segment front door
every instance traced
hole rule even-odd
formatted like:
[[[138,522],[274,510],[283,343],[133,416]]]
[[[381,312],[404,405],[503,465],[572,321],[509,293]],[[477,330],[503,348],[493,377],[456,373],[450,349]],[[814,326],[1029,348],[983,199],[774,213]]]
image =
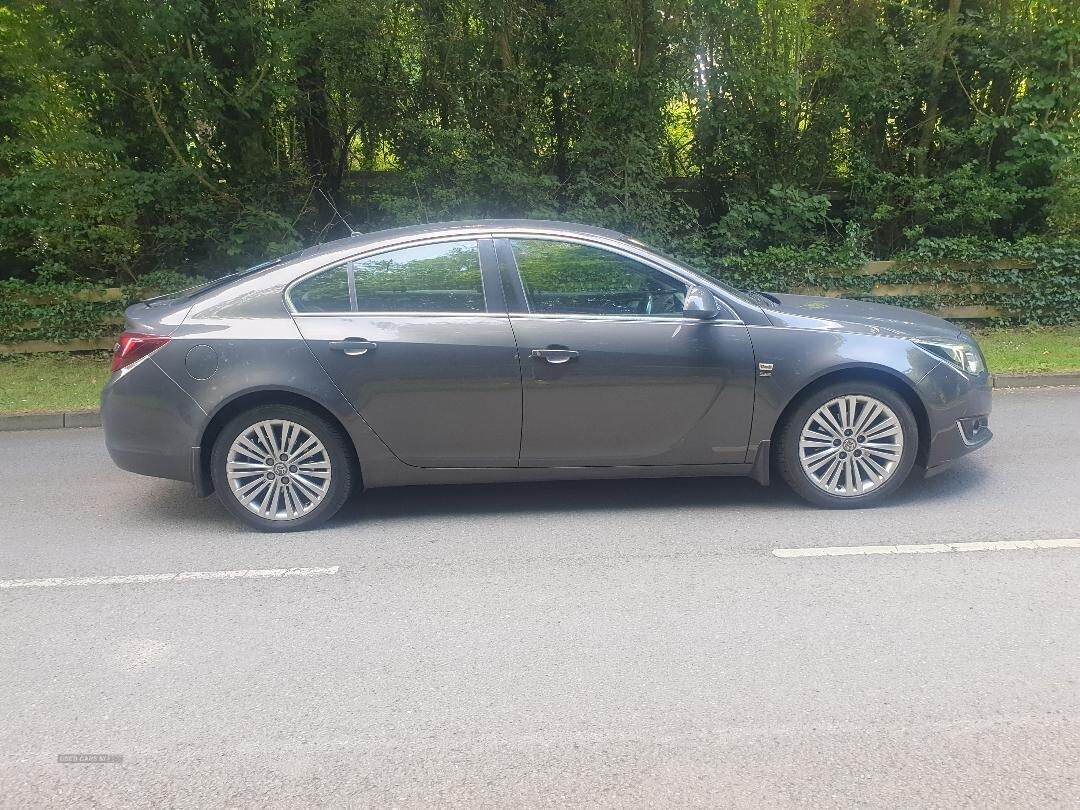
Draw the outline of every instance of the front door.
[[[297,326],[321,364],[368,424],[399,459],[414,466],[441,467],[515,466],[518,458],[521,422],[521,383],[515,343],[499,290],[490,240],[455,240],[411,246],[356,259],[301,280],[288,291]],[[485,274],[497,281],[485,285]]]
[[[522,466],[666,465],[744,463],[753,409],[754,359],[747,328],[731,314],[704,321],[681,316],[688,284],[668,272],[613,250],[571,241],[524,238],[501,244],[500,257],[517,267],[518,275],[509,277],[525,299],[524,311],[510,313],[520,351],[523,385]]]

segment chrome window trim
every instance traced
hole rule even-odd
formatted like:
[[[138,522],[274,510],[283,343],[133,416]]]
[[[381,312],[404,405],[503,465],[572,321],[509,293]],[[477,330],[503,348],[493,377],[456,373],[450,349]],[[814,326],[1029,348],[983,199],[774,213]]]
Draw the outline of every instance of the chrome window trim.
[[[528,319],[574,321],[600,321],[607,322],[614,321],[628,323],[661,323],[685,325],[690,324],[739,326],[746,326],[741,320],[736,320],[716,318],[712,319],[701,319],[675,315],[664,316],[660,315],[611,315],[580,313],[528,313],[509,313],[511,320]]]
[[[713,293],[733,317],[709,319],[709,322],[744,323],[728,299],[728,294],[706,277],[670,263],[637,244],[599,234],[584,234],[557,228],[538,227],[534,228],[476,226],[447,228],[418,236],[396,237],[369,244],[344,257],[338,258],[310,270],[286,283],[281,292],[284,306],[291,316],[324,315],[380,315],[409,313],[388,313],[384,311],[351,311],[332,313],[302,313],[295,310],[289,297],[291,288],[306,278],[342,264],[387,251],[442,242],[490,239],[535,238],[541,239],[550,238],[609,249],[641,262],[685,282],[705,287]],[[471,313],[439,312],[425,312],[421,315],[454,315]],[[675,316],[680,322],[696,320],[682,316]],[[487,313],[506,317],[509,313]],[[624,316],[597,316],[606,318]]]
[[[347,317],[385,318],[404,317],[414,318],[421,317],[456,318],[492,318],[506,320],[507,316],[506,312],[466,312],[460,311],[452,312],[430,311],[356,311],[296,313],[292,313],[293,318]]]
[[[378,243],[379,247],[371,246],[346,257],[337,259],[308,271],[287,283],[282,290],[282,299],[287,312],[294,317],[327,316],[337,317],[361,315],[469,315],[473,316],[493,314],[505,318],[506,313],[492,313],[485,311],[488,304],[487,290],[481,264],[481,285],[485,308],[484,312],[438,311],[412,312],[389,310],[362,311],[355,309],[342,311],[311,313],[300,312],[292,305],[291,294],[292,288],[311,277],[366,258],[384,253],[432,244],[458,242],[472,242],[476,250],[478,264],[482,263],[479,242],[482,238],[491,238],[482,234],[477,235],[456,233],[456,238],[448,238],[444,235],[434,238],[425,237],[416,239],[394,240]],[[357,306],[354,271],[350,266],[347,270],[352,306]]]

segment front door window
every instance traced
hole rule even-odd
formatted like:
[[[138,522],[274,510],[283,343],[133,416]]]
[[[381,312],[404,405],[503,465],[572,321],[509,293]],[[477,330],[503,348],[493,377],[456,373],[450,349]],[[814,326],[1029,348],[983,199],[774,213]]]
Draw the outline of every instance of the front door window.
[[[687,290],[686,284],[660,271],[626,256],[600,248],[571,242],[537,239],[513,239],[511,242],[531,313],[539,314],[638,316],[676,316],[681,313]]]

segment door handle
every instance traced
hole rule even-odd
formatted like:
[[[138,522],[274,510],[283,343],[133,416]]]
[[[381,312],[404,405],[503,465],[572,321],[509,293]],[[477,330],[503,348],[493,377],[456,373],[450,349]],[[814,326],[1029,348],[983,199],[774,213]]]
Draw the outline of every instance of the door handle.
[[[377,349],[378,343],[360,338],[348,338],[338,341],[329,341],[329,347],[331,350],[340,351],[349,356],[358,356],[366,354]]]
[[[579,357],[579,352],[571,349],[553,347],[544,349],[537,348],[530,351],[531,356],[536,359],[541,359],[551,364],[563,364]]]

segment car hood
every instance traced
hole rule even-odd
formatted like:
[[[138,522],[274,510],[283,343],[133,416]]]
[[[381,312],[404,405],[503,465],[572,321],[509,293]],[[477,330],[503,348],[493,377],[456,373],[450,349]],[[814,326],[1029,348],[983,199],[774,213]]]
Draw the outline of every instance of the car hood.
[[[903,338],[922,337],[954,338],[963,331],[954,324],[941,318],[903,307],[838,298],[777,293],[767,293],[769,300],[764,310],[774,325],[861,333]]]

